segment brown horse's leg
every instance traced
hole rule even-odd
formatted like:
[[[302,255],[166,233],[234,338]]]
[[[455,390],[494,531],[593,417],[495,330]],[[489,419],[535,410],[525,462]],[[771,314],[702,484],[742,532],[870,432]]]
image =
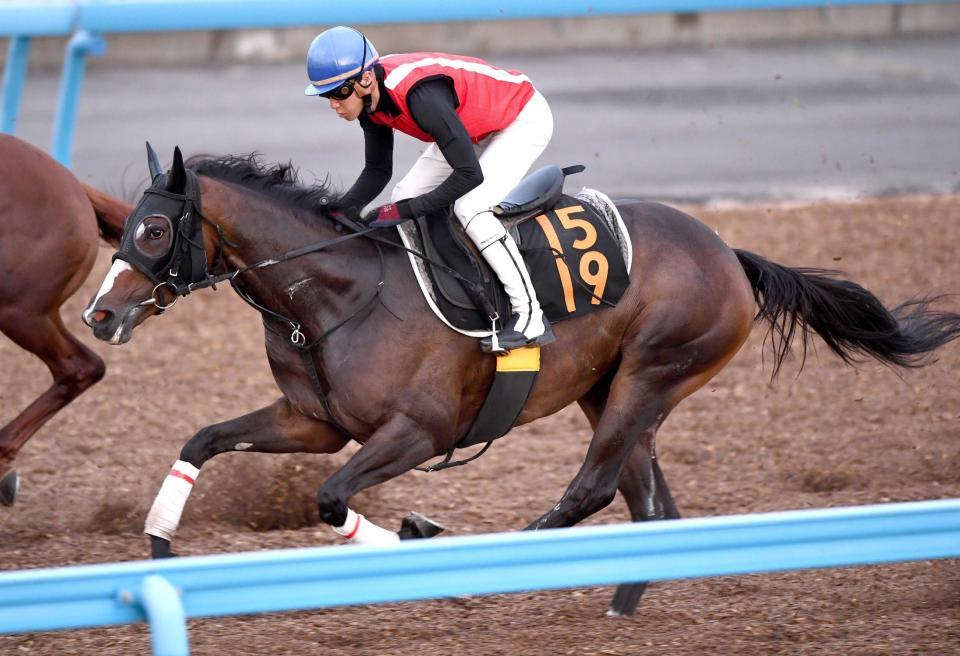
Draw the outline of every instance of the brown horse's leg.
[[[334,473],[319,489],[317,499],[321,519],[336,529],[345,526],[349,515],[348,502],[356,493],[407,472],[428,459],[444,452],[438,449],[430,434],[410,418],[397,414],[377,430],[340,470]]]
[[[621,352],[621,362],[614,377],[584,463],[558,504],[527,528],[533,529],[571,526],[608,505],[614,498],[627,460],[636,445],[644,440],[652,441],[657,429],[677,403],[700,387],[717,373],[737,351],[749,332],[750,309],[736,307],[722,314],[689,304],[678,304],[667,298],[661,302],[648,304],[625,336]]]
[[[619,482],[619,489],[627,504],[633,521],[644,521],[662,519],[674,519],[680,516],[655,456],[655,441],[644,436],[630,453]],[[599,382],[578,402],[595,430],[605,407],[613,372]],[[633,613],[647,586],[647,582],[623,583],[617,589],[611,604],[610,615],[629,615]]]
[[[7,311],[0,313],[0,329],[20,347],[37,355],[47,366],[54,379],[51,387],[0,430],[0,504],[10,506],[14,503],[18,486],[18,477],[11,465],[18,452],[36,431],[57,412],[102,378],[105,372],[104,362],[66,330],[58,313],[42,316]]]
[[[648,521],[680,518],[680,514],[670,492],[656,457],[654,439],[645,435],[631,452],[620,478],[619,489],[627,504],[633,521]],[[611,603],[610,615],[626,616],[633,614],[647,586],[647,582],[624,583],[618,586]]]
[[[642,436],[652,436],[672,406],[661,384],[629,371],[624,371],[622,366],[614,379],[604,408],[583,464],[561,499],[552,509],[530,525],[529,529],[553,528],[571,526],[608,505],[615,496],[622,471],[628,456]]]
[[[282,398],[270,405],[246,415],[201,429],[181,450],[180,457],[165,480],[147,518],[145,533],[150,536],[152,558],[171,557],[170,545],[188,496],[203,464],[218,454],[235,451],[247,451],[265,453],[335,453],[344,447],[348,441],[333,425],[304,415],[294,410],[286,399]]]

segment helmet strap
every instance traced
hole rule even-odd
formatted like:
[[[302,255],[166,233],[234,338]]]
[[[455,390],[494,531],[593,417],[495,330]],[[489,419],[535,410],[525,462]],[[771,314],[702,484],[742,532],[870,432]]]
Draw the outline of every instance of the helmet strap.
[[[372,114],[374,110],[372,107],[372,92],[362,96],[364,111],[367,114]],[[357,85],[366,90],[372,86],[374,80],[372,79],[364,83],[364,73],[361,73],[361,77],[357,78],[356,85]]]

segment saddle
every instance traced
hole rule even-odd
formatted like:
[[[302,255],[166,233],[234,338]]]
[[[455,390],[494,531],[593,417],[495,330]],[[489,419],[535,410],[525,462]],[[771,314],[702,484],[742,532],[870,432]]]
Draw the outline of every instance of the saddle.
[[[492,210],[517,243],[528,269],[543,310],[551,322],[585,314],[605,305],[614,306],[629,284],[628,274],[632,250],[628,236],[614,204],[600,192],[584,189],[575,197],[563,195],[565,176],[584,171],[584,166],[565,167],[547,166],[528,176]],[[398,227],[404,246],[425,255],[425,259],[411,255],[411,263],[429,305],[441,320],[458,332],[474,336],[483,336],[500,329],[499,318],[507,319],[510,315],[509,300],[500,283],[464,231],[450,207],[442,212],[413,220]]]

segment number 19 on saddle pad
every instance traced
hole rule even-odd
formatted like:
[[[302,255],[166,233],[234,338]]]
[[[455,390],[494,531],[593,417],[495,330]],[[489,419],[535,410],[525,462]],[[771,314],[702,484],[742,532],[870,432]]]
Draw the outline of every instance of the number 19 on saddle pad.
[[[628,273],[619,244],[605,221],[589,205],[565,194],[554,208],[518,225],[520,247],[543,310],[551,322],[586,314],[604,306],[615,306],[629,284]]]

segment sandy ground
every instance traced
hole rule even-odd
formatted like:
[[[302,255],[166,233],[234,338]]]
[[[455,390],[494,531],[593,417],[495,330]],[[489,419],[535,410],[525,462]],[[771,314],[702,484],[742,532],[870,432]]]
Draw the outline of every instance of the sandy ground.
[[[955,560],[942,561],[670,582],[652,585],[634,618],[605,618],[612,588],[593,588],[194,621],[189,622],[193,654],[658,654],[960,654],[960,571]],[[960,496],[960,345],[949,345],[927,368],[899,373],[871,362],[847,368],[820,344],[801,373],[792,361],[772,387],[762,358],[763,330],[757,329],[742,352],[711,382],[677,409],[659,432],[660,458],[682,513],[689,517]],[[24,448],[17,463],[24,482],[16,508],[0,511],[0,570],[139,559],[148,553],[140,532],[147,509],[181,445],[201,427],[262,406],[278,395],[267,368],[258,317],[227,290],[200,293],[140,328],[131,344],[118,349],[96,342],[79,321],[80,310],[107,271],[110,253],[103,249],[92,277],[64,309],[69,324],[108,362],[108,377],[55,418]],[[891,304],[921,292],[960,292],[960,196],[782,207],[691,208],[729,243],[786,264],[838,268]],[[378,523],[395,527],[407,510],[416,509],[444,523],[452,536],[521,527],[555,503],[581,462],[590,434],[584,417],[575,407],[517,430],[468,467],[431,475],[414,472],[358,496],[352,505]],[[175,547],[184,555],[334,544],[334,535],[319,523],[312,500],[319,483],[347,458],[352,449],[332,457],[231,454],[208,463],[189,502]],[[143,654],[150,652],[148,627],[138,626],[0,637],[0,654]],[[6,422],[49,384],[41,363],[0,339],[0,423]],[[590,523],[620,522],[628,516],[619,498]]]

